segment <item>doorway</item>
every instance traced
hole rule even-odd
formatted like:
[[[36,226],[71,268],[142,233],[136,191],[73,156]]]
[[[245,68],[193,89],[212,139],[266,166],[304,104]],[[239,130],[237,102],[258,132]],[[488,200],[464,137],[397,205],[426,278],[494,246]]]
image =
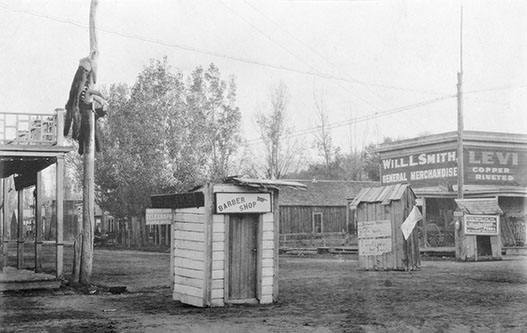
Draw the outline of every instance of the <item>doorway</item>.
[[[229,222],[228,269],[228,292],[227,296],[229,301],[241,301],[256,300],[257,294],[257,269],[258,247],[259,214],[233,214],[229,216]]]
[[[477,250],[477,256],[480,257],[492,256],[492,248],[490,236],[476,236]]]

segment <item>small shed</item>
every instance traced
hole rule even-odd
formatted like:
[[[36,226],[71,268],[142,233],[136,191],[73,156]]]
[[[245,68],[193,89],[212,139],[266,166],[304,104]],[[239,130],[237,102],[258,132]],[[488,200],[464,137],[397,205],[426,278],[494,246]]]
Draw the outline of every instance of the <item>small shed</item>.
[[[173,290],[173,299],[188,304],[200,307],[245,303],[252,304],[270,304],[278,298],[278,186],[305,187],[301,184],[292,182],[250,179],[235,177],[230,177],[219,183],[209,183],[199,187],[190,192],[177,194],[157,195],[151,197],[153,209],[162,209],[161,214],[171,214],[171,278]]]
[[[359,267],[368,270],[413,270],[420,266],[420,259],[418,235],[416,224],[420,217],[420,212],[415,205],[416,197],[409,184],[399,184],[382,187],[366,188],[362,189],[350,205],[357,221],[358,235]],[[404,222],[405,226],[409,225],[409,237],[405,239],[401,226]]]
[[[484,259],[491,260],[500,260],[502,247],[501,245],[500,216],[503,212],[499,205],[497,197],[495,198],[467,199],[455,199],[459,209],[455,211],[456,219],[456,259],[464,261],[476,261]]]

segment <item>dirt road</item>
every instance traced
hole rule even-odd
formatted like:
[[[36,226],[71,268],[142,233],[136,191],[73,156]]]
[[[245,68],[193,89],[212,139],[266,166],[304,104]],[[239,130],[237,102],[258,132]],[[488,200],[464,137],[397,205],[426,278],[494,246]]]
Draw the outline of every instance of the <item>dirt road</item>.
[[[165,253],[96,249],[93,282],[105,286],[126,285],[128,293],[114,294],[95,288],[84,293],[68,287],[55,291],[7,292],[0,295],[0,327],[2,332],[287,332],[457,332],[482,331],[521,332],[527,329],[527,261],[524,257],[509,258],[496,262],[459,263],[452,260],[424,260],[420,270],[412,272],[372,272],[358,270],[357,256],[325,257],[281,257],[280,262],[280,295],[278,303],[266,306],[234,306],[202,309],[184,305],[172,300],[168,281],[169,255]]]

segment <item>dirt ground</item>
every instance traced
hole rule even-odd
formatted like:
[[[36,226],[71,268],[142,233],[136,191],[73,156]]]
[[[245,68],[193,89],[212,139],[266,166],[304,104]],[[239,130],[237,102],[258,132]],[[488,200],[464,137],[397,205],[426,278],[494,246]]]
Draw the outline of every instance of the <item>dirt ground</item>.
[[[282,332],[523,332],[527,329],[527,257],[506,257],[503,261],[462,263],[449,259],[423,260],[421,269],[411,272],[359,271],[357,255],[327,256],[292,256],[280,258],[279,302],[273,305],[259,306],[231,306],[219,308],[195,308],[172,300],[169,285],[169,254],[126,250],[95,249],[93,283],[99,286],[127,286],[127,293],[113,294],[101,287],[81,290],[67,286],[55,291],[4,292],[0,297],[0,332]]]

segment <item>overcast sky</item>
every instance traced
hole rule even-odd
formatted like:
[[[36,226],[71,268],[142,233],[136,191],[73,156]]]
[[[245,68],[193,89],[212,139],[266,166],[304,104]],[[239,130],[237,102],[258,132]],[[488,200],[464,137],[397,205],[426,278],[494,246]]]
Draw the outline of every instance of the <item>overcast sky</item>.
[[[98,73],[99,85],[121,82],[133,84],[138,74],[151,58],[160,59],[166,55],[171,65],[187,75],[198,65],[205,67],[214,61],[224,77],[235,75],[238,88],[238,104],[241,109],[245,136],[250,141],[258,138],[253,115],[268,101],[270,88],[282,80],[290,90],[289,123],[305,142],[314,140],[310,130],[317,125],[313,97],[314,91],[324,94],[333,139],[344,151],[372,142],[380,142],[384,136],[412,138],[423,132],[438,133],[456,130],[456,74],[460,69],[460,11],[463,3],[463,61],[465,100],[464,104],[465,130],[527,133],[527,1],[482,0],[478,1],[425,1],[351,0],[329,1],[307,0],[251,1],[99,0],[97,21],[100,55]],[[88,18],[90,1],[54,0],[0,0],[0,103],[2,111],[49,113],[65,104],[72,79],[80,58],[87,56],[89,49]]]

